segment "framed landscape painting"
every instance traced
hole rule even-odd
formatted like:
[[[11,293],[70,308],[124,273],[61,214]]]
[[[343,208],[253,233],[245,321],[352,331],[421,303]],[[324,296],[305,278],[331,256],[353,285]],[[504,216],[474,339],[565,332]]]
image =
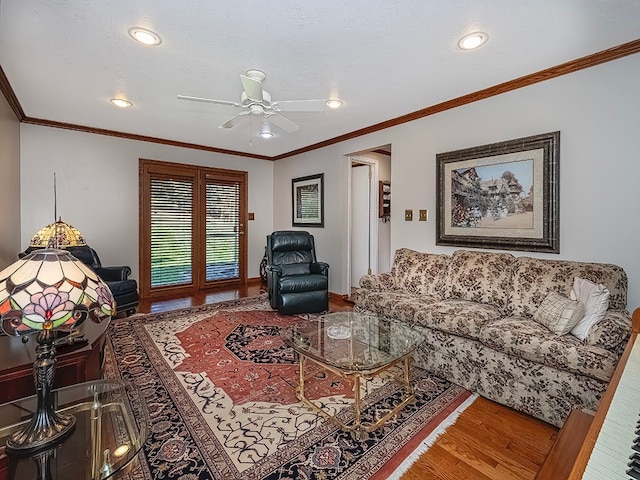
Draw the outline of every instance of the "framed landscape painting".
[[[292,179],[292,225],[306,227],[324,227],[324,174],[318,174],[309,176]]]
[[[439,154],[436,155],[437,191],[437,209],[436,244],[457,246],[559,253],[559,151],[560,131]]]

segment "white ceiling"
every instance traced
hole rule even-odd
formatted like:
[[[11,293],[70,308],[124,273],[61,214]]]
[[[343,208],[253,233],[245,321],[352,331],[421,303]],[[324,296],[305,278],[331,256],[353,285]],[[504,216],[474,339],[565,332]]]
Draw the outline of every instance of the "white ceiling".
[[[460,0],[456,1],[398,0],[217,1],[209,0],[0,0],[0,64],[26,116],[260,155],[275,156],[343,135],[429,106],[640,38],[640,0]],[[257,137],[258,123],[246,121],[230,130],[216,128],[239,111],[233,107],[176,100],[177,93],[239,102],[242,89],[239,76],[251,68],[261,69],[268,75],[263,84],[274,100],[316,99],[337,96],[345,102],[342,109],[318,113],[287,112],[285,116],[302,127],[289,135],[274,127],[275,136],[269,140]],[[160,46],[146,47],[135,43],[127,33],[135,25],[156,31],[163,38]],[[476,51],[461,51],[456,44],[461,35],[478,30],[488,33],[490,42]],[[122,95],[134,103],[133,109],[116,109],[107,100]]]

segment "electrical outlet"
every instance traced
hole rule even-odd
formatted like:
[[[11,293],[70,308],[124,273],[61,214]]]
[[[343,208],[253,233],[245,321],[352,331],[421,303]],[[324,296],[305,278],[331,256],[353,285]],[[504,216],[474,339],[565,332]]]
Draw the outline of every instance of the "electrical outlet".
[[[428,210],[424,209],[420,209],[422,210],[419,210],[419,221],[427,221],[428,219]]]
[[[405,210],[405,221],[412,221],[413,219],[413,210]]]

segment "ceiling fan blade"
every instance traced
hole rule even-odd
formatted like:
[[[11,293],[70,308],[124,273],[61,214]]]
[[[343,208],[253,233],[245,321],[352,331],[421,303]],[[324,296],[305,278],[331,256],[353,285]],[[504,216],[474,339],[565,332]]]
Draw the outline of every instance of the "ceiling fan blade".
[[[177,99],[182,100],[201,102],[225,105],[238,107],[242,107],[242,104],[235,102],[219,100],[212,99],[192,96],[177,95]]]
[[[250,114],[250,111],[246,110],[248,111],[243,111],[239,113],[225,122],[225,123],[221,124],[218,128],[231,128],[239,124],[241,120],[241,117]]]
[[[266,117],[269,121],[286,132],[291,133],[299,129],[300,126],[279,114],[275,113]]]
[[[326,100],[322,99],[316,100],[290,100],[278,101],[271,103],[275,110],[280,111],[312,112],[321,112],[327,110],[326,104]]]
[[[258,102],[262,102],[264,98],[263,96],[262,83],[254,79],[244,75],[240,75],[241,81],[243,85],[245,93],[249,99]]]

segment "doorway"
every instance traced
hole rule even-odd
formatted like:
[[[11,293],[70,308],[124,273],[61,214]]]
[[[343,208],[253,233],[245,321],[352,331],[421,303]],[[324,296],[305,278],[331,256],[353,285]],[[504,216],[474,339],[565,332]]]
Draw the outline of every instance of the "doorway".
[[[380,182],[390,183],[391,146],[388,145],[348,156],[349,166],[349,196],[348,229],[349,247],[347,267],[347,284],[350,292],[359,287],[359,280],[364,275],[388,271],[390,264],[391,250],[390,252],[391,216],[380,213]]]
[[[245,233],[247,202],[247,172],[154,161],[140,159],[140,289],[142,297],[155,297],[173,294],[190,294],[215,287],[245,284],[246,280],[246,257],[247,241]]]

